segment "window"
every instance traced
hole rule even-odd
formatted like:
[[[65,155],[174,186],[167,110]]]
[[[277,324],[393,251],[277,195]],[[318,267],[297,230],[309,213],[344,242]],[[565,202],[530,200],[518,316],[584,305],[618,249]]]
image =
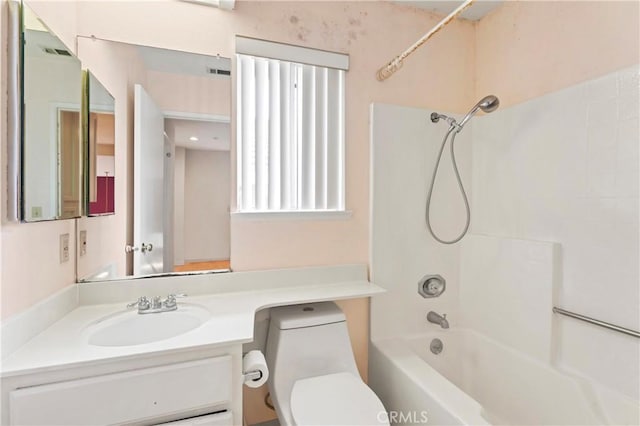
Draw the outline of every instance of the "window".
[[[236,69],[237,80],[237,204],[239,212],[273,212],[344,211],[344,133],[345,129],[344,86],[345,71],[348,66],[348,56],[340,54],[238,37]]]

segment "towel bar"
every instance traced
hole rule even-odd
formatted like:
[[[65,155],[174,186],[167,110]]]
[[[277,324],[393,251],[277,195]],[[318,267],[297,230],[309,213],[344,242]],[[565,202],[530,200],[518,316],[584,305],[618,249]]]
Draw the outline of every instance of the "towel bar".
[[[562,308],[553,307],[553,312],[559,314],[563,315],[596,325],[605,328],[621,333],[635,337],[640,339],[640,332],[627,328],[623,327],[599,320],[586,316],[561,309]]]

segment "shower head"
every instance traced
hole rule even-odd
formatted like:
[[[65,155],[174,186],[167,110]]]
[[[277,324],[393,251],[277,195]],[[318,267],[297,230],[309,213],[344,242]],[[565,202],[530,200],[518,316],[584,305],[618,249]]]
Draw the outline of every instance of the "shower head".
[[[489,113],[495,111],[499,106],[499,100],[496,96],[492,95],[488,95],[481,99],[466,115],[458,125],[459,126],[457,130],[459,132],[470,118],[474,116],[480,108],[484,113]]]
[[[481,109],[486,113],[489,113],[494,111],[498,108],[500,103],[498,98],[494,95],[489,95],[485,97],[478,103],[478,104]]]

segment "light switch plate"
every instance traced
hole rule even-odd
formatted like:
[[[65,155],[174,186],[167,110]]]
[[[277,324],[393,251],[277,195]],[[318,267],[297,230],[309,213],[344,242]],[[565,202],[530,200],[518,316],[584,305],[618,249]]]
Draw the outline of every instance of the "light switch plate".
[[[69,240],[69,234],[67,233],[65,234],[61,234],[60,237],[60,263],[64,263],[68,261],[69,261],[70,257]]]
[[[81,230],[79,234],[79,244],[80,256],[84,256],[86,254],[87,250],[87,231],[85,230]]]
[[[31,216],[33,219],[42,218],[42,207],[38,206],[33,206],[31,210],[32,210]]]

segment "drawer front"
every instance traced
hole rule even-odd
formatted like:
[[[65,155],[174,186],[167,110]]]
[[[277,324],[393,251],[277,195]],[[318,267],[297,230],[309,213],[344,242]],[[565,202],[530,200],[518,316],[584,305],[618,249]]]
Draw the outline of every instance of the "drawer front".
[[[139,421],[147,421],[157,418],[203,408],[219,406],[230,402],[232,386],[231,377],[232,370],[231,355],[208,359],[137,370],[82,379],[24,388],[10,392],[9,404],[10,424],[15,425],[79,425],[112,424]]]
[[[167,423],[163,423],[156,426],[233,426],[233,419],[232,414],[228,411],[224,412],[200,416],[196,417]]]

